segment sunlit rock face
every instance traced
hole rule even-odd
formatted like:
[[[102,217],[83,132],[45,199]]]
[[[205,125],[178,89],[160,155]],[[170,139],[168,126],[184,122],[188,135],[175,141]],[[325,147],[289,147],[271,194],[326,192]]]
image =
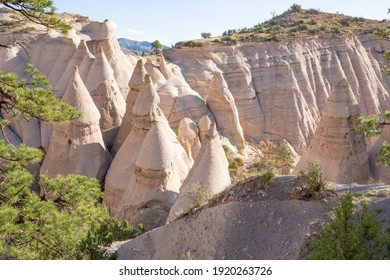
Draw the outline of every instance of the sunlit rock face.
[[[126,139],[131,130],[132,126],[133,110],[134,105],[140,93],[145,77],[147,73],[144,66],[144,62],[140,58],[138,61],[131,78],[129,82],[129,91],[127,96],[126,105],[126,110],[122,121],[122,125],[120,127],[116,138],[114,144],[112,152],[115,155]],[[158,98],[156,94],[155,96],[156,100]],[[161,102],[158,99],[157,103]]]
[[[210,197],[225,190],[230,185],[231,181],[228,168],[229,164],[225,155],[219,135],[216,129],[215,123],[212,123],[203,143],[201,149],[191,170],[181,188],[179,198],[170,211],[167,221],[169,222],[175,219],[176,217],[186,213],[193,207],[197,205],[199,196]]]
[[[309,161],[314,161],[320,164],[326,179],[332,182],[348,184],[353,182],[366,183],[370,175],[369,169],[367,148],[365,138],[363,134],[355,130],[355,125],[357,120],[360,115],[360,110],[350,87],[346,79],[342,79],[333,89],[333,91],[325,105],[321,119],[308,149],[298,163],[293,173],[298,174],[300,170],[305,170]]]
[[[181,184],[187,176],[191,164],[184,149],[180,144],[161,110],[158,106],[159,98],[150,79],[149,75],[146,75],[139,94],[132,110],[132,125],[131,130],[125,141],[118,151],[111,165],[106,178],[104,203],[114,217],[127,220],[133,224],[140,222],[146,223],[152,228],[164,222],[171,206],[176,201]],[[155,213],[155,220],[151,221],[148,217],[153,215],[149,213]],[[156,200],[161,201],[156,204],[148,204]]]
[[[89,91],[92,98],[101,115],[100,126],[103,133],[103,136],[107,145],[112,146],[117,134],[119,127],[122,123],[122,119],[125,113],[125,101],[121,93],[118,85],[114,77],[114,72],[109,64],[102,47],[101,47],[97,55],[92,64],[86,80],[86,86]]]
[[[111,161],[111,157],[105,146],[100,128],[99,122],[101,116],[81,78],[76,67],[72,78],[63,96],[62,101],[78,109],[83,114],[79,117],[63,123],[55,123],[54,126],[49,148],[42,164],[40,174],[55,177],[58,175],[77,174],[101,180],[103,180]]]
[[[188,157],[191,162],[193,163],[199,153],[201,146],[199,135],[199,130],[195,122],[188,118],[184,118],[184,119],[180,121],[179,125],[178,134],[177,138],[185,150]]]
[[[276,43],[264,42],[243,43],[237,46],[222,46],[202,47],[202,52],[197,48],[188,48],[172,49],[165,52],[166,57],[172,62],[178,65],[190,86],[202,96],[206,97],[213,72],[218,71],[222,73],[235,101],[241,125],[246,139],[254,139],[259,140],[264,138],[285,139],[301,154],[307,149],[319,122],[325,102],[330,95],[334,86],[343,78],[347,80],[363,115],[382,113],[389,108],[390,80],[383,74],[381,65],[388,63],[384,60],[383,51],[390,49],[390,42],[373,36],[369,35],[357,38],[353,36],[343,39],[305,39],[295,42]]]
[[[231,143],[235,146],[240,150],[245,150],[245,141],[242,128],[240,124],[238,113],[233,97],[221,73],[216,71],[211,79],[209,91],[206,100],[207,104],[214,116],[216,120],[218,130],[221,134],[229,139]]]

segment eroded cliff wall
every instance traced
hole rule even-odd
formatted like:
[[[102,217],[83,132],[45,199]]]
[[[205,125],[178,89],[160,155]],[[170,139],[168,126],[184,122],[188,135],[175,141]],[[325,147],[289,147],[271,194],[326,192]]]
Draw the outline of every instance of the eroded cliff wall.
[[[331,95],[331,89],[344,77],[350,86],[360,107],[362,115],[380,114],[389,109],[390,91],[390,79],[382,71],[382,64],[389,64],[383,57],[383,52],[390,49],[390,41],[371,35],[358,37],[350,35],[347,39],[310,39],[278,43],[274,42],[259,42],[245,43],[235,46],[222,46],[215,44],[195,48],[183,47],[167,50],[165,55],[170,61],[178,65],[189,85],[203,97],[207,95],[212,72],[221,71],[235,100],[246,139],[259,140],[265,138],[285,139],[292,144],[297,151],[301,153],[307,148],[318,124],[326,99]]]

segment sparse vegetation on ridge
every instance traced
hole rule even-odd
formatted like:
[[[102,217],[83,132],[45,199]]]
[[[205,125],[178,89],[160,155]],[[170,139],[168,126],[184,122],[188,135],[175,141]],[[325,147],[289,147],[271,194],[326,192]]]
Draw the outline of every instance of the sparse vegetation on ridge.
[[[235,44],[242,42],[259,42],[276,41],[293,40],[315,36],[321,38],[341,38],[352,35],[357,35],[374,34],[378,36],[385,37],[390,36],[390,21],[381,21],[349,16],[337,13],[330,13],[322,12],[316,9],[303,9],[299,4],[294,4],[285,12],[280,15],[274,15],[270,20],[257,24],[250,28],[230,29],[223,32],[221,36],[207,42],[202,41],[198,46],[202,46],[213,43],[227,45],[232,45],[232,41],[227,38],[235,37]],[[180,42],[176,47],[180,47]]]
[[[303,183],[302,188],[302,194],[301,194],[303,198],[321,198],[323,193],[326,189],[329,183],[325,179],[320,165],[318,162],[308,161],[306,170],[301,170],[298,175],[297,178]]]

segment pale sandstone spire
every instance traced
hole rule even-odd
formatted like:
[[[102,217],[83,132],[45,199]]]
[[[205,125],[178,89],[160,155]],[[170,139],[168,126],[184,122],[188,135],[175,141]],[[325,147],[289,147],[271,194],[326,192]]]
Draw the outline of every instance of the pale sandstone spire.
[[[205,138],[205,137],[209,130],[212,122],[211,122],[210,118],[206,115],[200,119],[198,123],[199,131],[200,141],[203,142]]]
[[[73,119],[68,122],[59,123],[55,123],[48,151],[42,164],[41,173],[50,177],[54,177],[60,174],[66,175],[69,174],[78,174],[103,180],[111,160],[111,158],[104,144],[99,125],[100,114],[79,75],[77,67],[75,67],[73,76],[64,94],[62,101],[78,109],[82,114],[80,117]]]
[[[343,78],[333,89],[333,91],[325,105],[322,116],[309,147],[292,173],[298,174],[300,170],[304,170],[307,166],[308,161],[315,161],[319,162],[324,173],[326,180],[338,183],[350,183],[354,182],[361,183],[365,182],[369,177],[368,155],[366,149],[366,142],[363,134],[355,130],[355,125],[359,115],[360,111],[351,89],[347,81]]]
[[[89,72],[85,83],[86,87],[90,90],[96,89],[104,80],[109,79],[113,79],[114,77],[114,73],[108,61],[104,51],[102,47],[99,47],[97,52],[95,56],[96,57],[93,63]]]
[[[91,67],[86,81],[86,85],[101,115],[100,125],[102,130],[104,139],[108,144],[112,145],[125,112],[125,102],[118,86],[115,80],[112,68],[108,62],[102,47],[100,49]]]
[[[211,80],[209,90],[207,97],[206,102],[211,111],[216,119],[218,130],[221,134],[223,136],[227,137],[233,145],[237,147],[240,151],[245,149],[245,141],[237,110],[234,99],[227,85],[225,80],[220,72],[215,72]]]
[[[83,81],[86,81],[91,68],[95,60],[95,56],[89,50],[83,58],[79,65],[79,74]],[[87,49],[88,47],[83,39],[82,42],[79,44],[84,44]]]
[[[132,191],[131,186],[132,179],[136,172],[136,160],[147,134],[151,127],[154,121],[164,122],[166,133],[171,140],[175,147],[175,165],[177,165],[176,171],[182,180],[186,177],[190,164],[184,150],[178,142],[174,133],[170,128],[162,112],[157,105],[160,100],[152,84],[148,75],[146,75],[144,83],[142,85],[141,91],[135,103],[133,110],[132,127],[130,132],[125,141],[117,153],[106,177],[105,194],[104,203],[112,215],[117,218],[124,219],[129,219],[126,215],[124,208],[130,202],[125,198],[130,195]]]
[[[57,96],[62,97],[69,83],[73,76],[75,66],[80,66],[82,62],[86,56],[90,55],[90,53],[86,44],[84,40],[81,40],[76,50],[68,64],[60,79],[57,83],[54,88],[54,90]]]
[[[210,197],[225,190],[230,185],[231,181],[228,169],[229,164],[225,155],[220,138],[216,129],[215,123],[212,123],[203,143],[202,142],[202,147],[196,160],[181,188],[178,200],[171,208],[167,221],[169,222],[175,219],[180,214],[187,213],[197,202],[197,198],[196,194],[202,193],[204,195]]]
[[[162,53],[159,57],[160,61],[160,63],[159,68],[164,77],[168,80],[175,77],[175,76],[171,69],[169,69],[164,57]]]
[[[179,122],[178,136],[177,138],[184,148],[186,152],[189,159],[193,162],[197,156],[200,150],[201,146],[201,145],[198,134],[199,134],[199,130],[195,122],[188,118],[184,118]]]
[[[116,138],[114,144],[112,153],[116,154],[123,143],[126,139],[131,130],[132,125],[133,111],[132,113],[133,108],[141,90],[142,85],[147,74],[142,59],[139,59],[137,63],[131,78],[129,82],[129,86],[130,90],[127,96],[126,105],[126,111],[124,116]]]
[[[79,125],[91,125],[99,122],[101,116],[97,108],[94,104],[93,100],[81,78],[77,67],[74,67],[74,70],[71,81],[70,81],[63,97],[62,101],[78,109],[82,114],[81,116],[75,119],[70,120],[70,122]]]
[[[87,25],[83,27],[82,31],[92,39],[86,43],[94,56],[97,56],[100,48],[103,48],[108,61],[114,73],[114,77],[120,89],[125,100],[128,92],[128,83],[134,68],[132,64],[128,58],[123,52],[118,42],[116,37],[115,32],[108,20],[106,20],[102,23],[98,22],[92,22]]]
[[[149,75],[145,75],[144,82],[141,87],[141,91],[133,107],[132,111],[134,115],[145,115],[151,113],[153,107],[158,105],[160,101],[160,99],[153,85]]]
[[[168,215],[170,208],[176,200],[183,180],[180,175],[179,169],[184,165],[183,159],[176,152],[182,147],[169,136],[167,123],[158,120],[154,122],[143,143],[135,163],[135,175],[133,176],[125,196],[124,218],[129,221],[133,226],[142,222],[147,230],[163,225]]]

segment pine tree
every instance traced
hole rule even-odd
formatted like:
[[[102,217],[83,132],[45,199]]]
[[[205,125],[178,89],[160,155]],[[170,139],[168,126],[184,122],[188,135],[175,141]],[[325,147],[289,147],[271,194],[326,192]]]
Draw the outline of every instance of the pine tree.
[[[106,255],[106,248],[115,240],[129,239],[137,235],[140,230],[130,227],[127,222],[120,222],[111,218],[101,203],[103,193],[97,180],[77,175],[62,176],[52,179],[43,176],[38,179],[38,184],[42,190],[39,194],[31,190],[31,185],[35,178],[27,169],[29,165],[40,162],[43,156],[43,151],[23,145],[15,147],[7,139],[4,129],[8,124],[8,120],[1,120],[0,128],[5,140],[0,140],[0,255],[18,259],[100,259],[110,257]],[[60,101],[53,93],[47,77],[43,75],[33,65],[27,65],[26,73],[29,79],[25,80],[19,79],[16,74],[0,72],[0,109],[2,113],[21,116],[27,120],[34,118],[48,122],[66,121],[81,115],[76,109]],[[26,16],[28,20],[65,32],[71,27],[64,23],[55,16],[52,1],[42,0],[32,1],[0,1],[3,5]]]
[[[364,260],[381,259],[385,257],[385,254],[389,255],[389,251],[386,252],[386,246],[389,246],[389,240],[390,236],[389,232],[383,234],[381,228],[381,223],[373,214],[368,214],[367,204],[363,204],[360,214],[354,213],[355,208],[352,195],[349,191],[341,200],[340,206],[335,211],[335,218],[328,223],[321,231],[319,238],[312,241],[313,252],[310,256],[311,259],[330,260]]]

